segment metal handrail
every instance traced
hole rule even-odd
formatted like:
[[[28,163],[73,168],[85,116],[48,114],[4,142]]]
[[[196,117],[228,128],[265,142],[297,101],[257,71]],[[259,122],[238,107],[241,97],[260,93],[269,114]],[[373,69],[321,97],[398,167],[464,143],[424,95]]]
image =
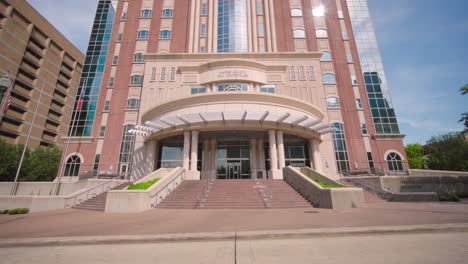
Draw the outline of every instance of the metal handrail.
[[[88,189],[84,189],[79,191],[75,193],[71,196],[65,198],[65,207],[68,208],[73,206],[77,204],[76,201],[79,196],[86,193],[85,201],[86,200],[91,198],[93,197],[89,197],[89,194],[93,191],[106,185],[122,177],[120,175],[118,178],[110,179],[110,180],[103,183],[95,186]],[[73,201],[71,205],[69,203],[70,199],[71,201],[73,198]],[[78,201],[81,202],[81,200]],[[111,188],[107,189],[108,190]]]
[[[206,197],[208,192],[212,189],[212,185],[214,182],[214,180],[212,179],[208,179],[206,183],[206,185],[201,193],[197,195],[197,203],[196,208],[199,208],[204,207],[204,203],[202,207],[202,201],[204,201]]]
[[[163,191],[165,191],[170,184],[174,184],[174,182],[180,178],[182,183],[183,179],[184,181],[185,171],[183,170],[172,180],[167,183],[158,191],[153,195],[150,196],[151,200],[152,199],[156,196],[155,203],[151,205],[154,207],[156,207],[165,197],[160,200],[159,199],[159,194]],[[176,188],[172,188],[173,191]]]

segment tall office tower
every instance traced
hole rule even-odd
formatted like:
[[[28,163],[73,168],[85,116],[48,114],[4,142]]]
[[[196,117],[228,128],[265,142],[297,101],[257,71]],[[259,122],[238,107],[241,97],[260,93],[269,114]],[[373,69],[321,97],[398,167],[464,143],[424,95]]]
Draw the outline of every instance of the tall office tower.
[[[103,71],[102,83],[84,78],[92,98],[86,120],[80,115],[80,124],[70,149],[64,158],[67,162],[66,176],[75,176],[86,171],[119,173],[137,179],[161,167],[183,167],[190,179],[262,178],[281,179],[284,166],[308,166],[331,177],[343,174],[383,171],[399,172],[408,169],[402,139],[388,93],[388,89],[367,6],[367,0],[142,0],[116,2],[111,38],[105,63],[97,58],[92,63],[100,63],[88,71]],[[105,42],[110,23],[98,27],[104,35],[100,39]],[[104,20],[110,20],[110,1],[99,1],[109,12]],[[97,45],[106,51],[107,45]]]
[[[55,145],[61,147],[68,130],[84,58],[83,54],[29,4],[24,0],[0,0],[0,77],[10,78],[12,84],[6,86],[2,85],[0,94],[2,110],[9,103],[7,111],[0,111],[0,139],[12,144],[24,144],[32,126],[30,140],[28,146],[33,147]],[[11,86],[11,92],[10,97],[8,90]],[[34,117],[37,108],[37,113]]]

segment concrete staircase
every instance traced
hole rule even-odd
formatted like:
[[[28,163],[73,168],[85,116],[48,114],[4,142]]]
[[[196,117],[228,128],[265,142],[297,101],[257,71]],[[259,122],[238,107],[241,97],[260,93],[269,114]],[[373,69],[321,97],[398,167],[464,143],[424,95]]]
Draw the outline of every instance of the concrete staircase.
[[[337,181],[347,187],[356,188],[362,188],[363,192],[364,196],[364,201],[367,203],[382,203],[387,201],[376,194],[372,192],[365,188],[364,187],[363,189],[361,185],[355,184],[354,185],[352,181],[341,180]]]
[[[285,182],[281,180],[257,180],[243,179],[241,180],[214,180],[192,181],[185,181],[164,200],[158,206],[158,208],[185,209],[254,209],[277,208],[306,208],[311,206],[304,198],[295,191]]]
[[[88,210],[99,211],[104,211],[107,197],[107,191],[106,191],[94,197],[74,206],[71,208],[78,209]],[[121,190],[127,187],[130,183],[126,182],[119,185],[111,189],[112,190]]]

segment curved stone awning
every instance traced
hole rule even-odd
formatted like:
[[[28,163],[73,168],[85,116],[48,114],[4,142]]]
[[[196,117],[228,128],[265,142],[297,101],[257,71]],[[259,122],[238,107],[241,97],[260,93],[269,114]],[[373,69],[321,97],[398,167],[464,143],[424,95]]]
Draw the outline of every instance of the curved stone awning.
[[[281,113],[267,111],[261,112],[251,112],[247,111],[241,112],[221,112],[212,112],[184,114],[172,116],[167,116],[146,121],[144,125],[137,125],[134,129],[129,131],[130,133],[146,137],[158,134],[162,134],[168,131],[193,127],[201,128],[206,127],[210,124],[220,124],[220,126],[229,123],[258,123],[259,127],[262,127],[262,124],[276,124],[277,127],[289,127],[294,130],[299,129],[311,133],[316,133],[322,135],[332,132],[333,128],[322,120],[308,115],[294,115],[287,112]]]

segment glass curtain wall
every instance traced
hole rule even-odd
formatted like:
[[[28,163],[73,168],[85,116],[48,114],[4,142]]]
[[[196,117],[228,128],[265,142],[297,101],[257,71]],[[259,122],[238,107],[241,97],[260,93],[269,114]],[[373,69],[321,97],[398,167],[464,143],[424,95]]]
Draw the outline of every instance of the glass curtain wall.
[[[247,16],[247,0],[218,0],[218,27],[217,52],[248,52]]]

